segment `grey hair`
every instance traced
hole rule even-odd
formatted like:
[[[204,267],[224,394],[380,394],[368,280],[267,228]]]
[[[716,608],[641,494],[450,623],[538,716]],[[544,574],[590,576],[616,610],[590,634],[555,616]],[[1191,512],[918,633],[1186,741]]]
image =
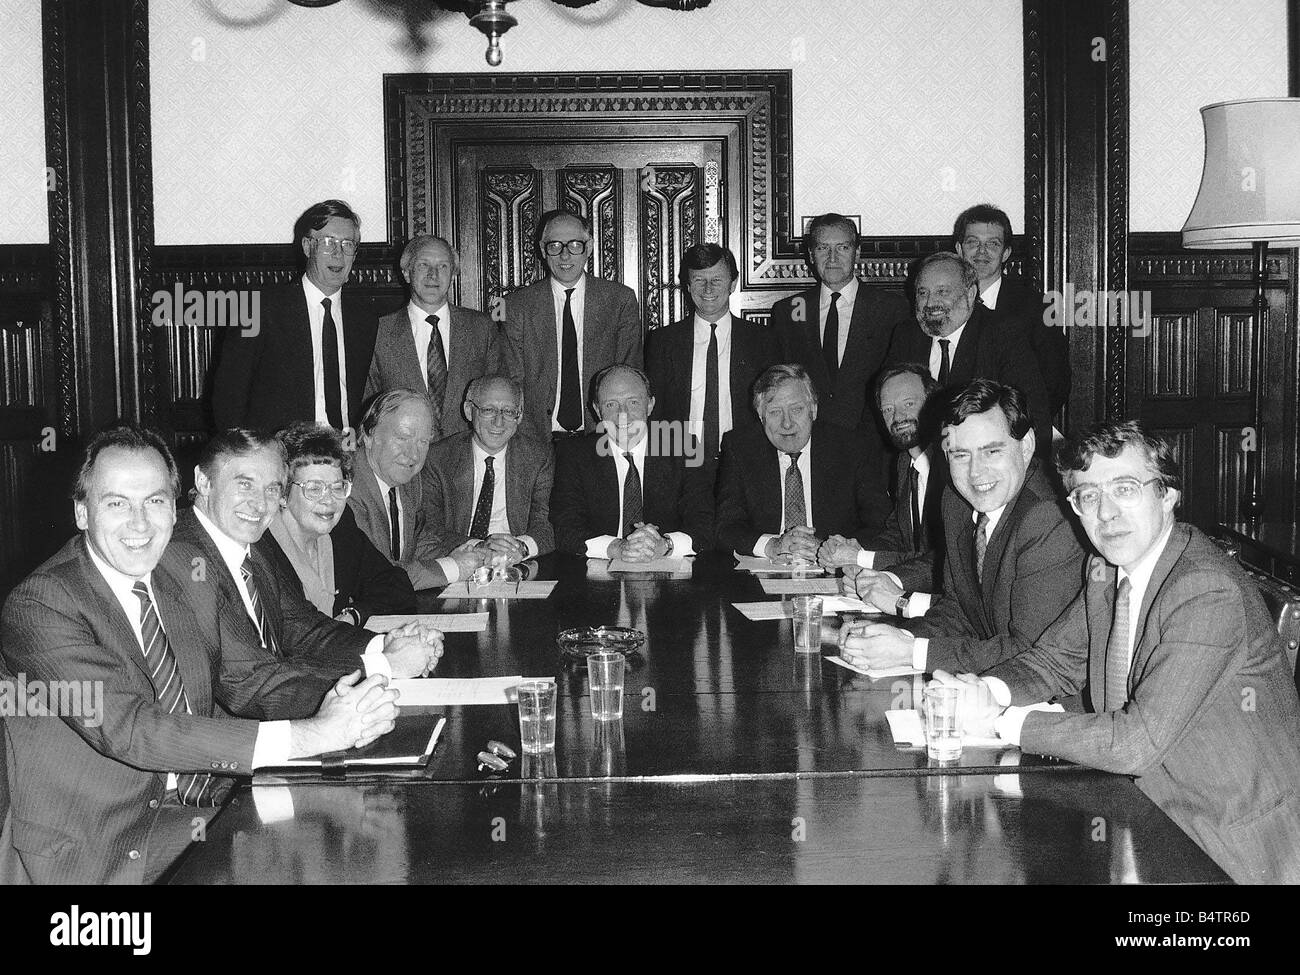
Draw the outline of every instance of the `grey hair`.
[[[974,265],[963,257],[950,251],[939,251],[924,258],[918,267],[917,278],[930,266],[941,263],[948,263],[957,265],[961,274],[963,287],[967,289],[979,287],[979,275]]]
[[[810,376],[801,365],[794,363],[774,365],[765,370],[756,381],[753,390],[753,405],[756,413],[762,416],[764,399],[771,394],[783,383],[793,381],[801,383],[804,387],[811,403],[816,404],[818,397]]]
[[[426,394],[405,388],[394,388],[375,397],[365,411],[360,423],[361,433],[367,437],[372,435],[383,418],[397,411],[404,403],[413,400],[423,403],[433,418],[433,409]]]
[[[403,250],[399,261],[399,265],[404,277],[409,276],[410,269],[419,250],[430,243],[440,243],[448,249],[452,257],[453,275],[458,274],[460,269],[460,257],[456,249],[444,238],[435,235],[421,234],[410,239]]]

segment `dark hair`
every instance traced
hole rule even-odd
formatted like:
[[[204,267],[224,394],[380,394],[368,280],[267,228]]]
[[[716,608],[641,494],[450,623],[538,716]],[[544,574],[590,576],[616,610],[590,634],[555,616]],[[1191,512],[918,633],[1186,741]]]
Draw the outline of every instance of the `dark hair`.
[[[615,372],[622,371],[631,373],[642,382],[646,390],[647,398],[652,397],[653,393],[648,375],[641,368],[625,363],[615,363],[599,370],[591,380],[590,389],[590,402],[592,411],[598,415],[597,405],[599,401],[599,394],[601,386],[606,379]]]
[[[968,208],[959,215],[954,224],[953,235],[955,244],[961,245],[970,225],[976,223],[989,223],[999,225],[1004,233],[1003,247],[1010,247],[1013,234],[1010,219],[1004,211],[988,203],[982,203]]]
[[[352,454],[344,448],[342,435],[330,425],[312,421],[302,420],[293,422],[276,434],[276,438],[283,447],[288,467],[288,477],[291,481],[302,468],[316,464],[333,464],[339,466],[344,480],[352,479]]]
[[[295,248],[300,251],[303,238],[309,237],[313,231],[321,230],[333,217],[342,217],[354,223],[359,231],[361,220],[346,202],[334,198],[314,204],[301,214],[294,225]]]
[[[978,272],[973,264],[960,255],[949,251],[939,251],[926,256],[917,266],[914,281],[918,281],[922,273],[929,267],[936,264],[954,264],[958,266],[961,276],[963,288],[978,288],[979,282]]]
[[[812,403],[816,404],[818,400],[816,388],[807,372],[802,365],[794,363],[772,365],[758,377],[753,386],[753,405],[756,413],[762,415],[762,400],[784,382],[793,381],[803,384]]]
[[[120,448],[130,450],[154,450],[160,455],[167,470],[173,499],[180,497],[181,487],[179,470],[170,449],[161,435],[155,430],[130,421],[117,421],[106,426],[93,434],[83,449],[81,458],[73,483],[73,501],[83,503],[87,500],[90,480],[96,460],[105,449]]]
[[[273,436],[263,434],[257,431],[245,428],[231,428],[219,432],[212,437],[202,449],[196,465],[210,480],[216,478],[222,465],[228,458],[246,456],[267,447],[274,449],[284,464],[285,450],[281,442]]]
[[[1174,460],[1171,446],[1163,438],[1147,434],[1136,420],[1102,422],[1092,427],[1079,437],[1062,445],[1057,454],[1058,470],[1063,474],[1086,471],[1097,454],[1109,459],[1117,457],[1129,445],[1141,450],[1148,467],[1159,477],[1164,488],[1181,490],[1182,482],[1181,473]]]
[[[875,398],[877,409],[880,408],[883,388],[887,381],[898,376],[910,374],[916,376],[921,380],[926,399],[938,388],[937,382],[930,374],[927,366],[912,362],[905,362],[888,367],[879,374],[875,384]]]
[[[533,237],[533,243],[536,251],[544,259],[546,255],[542,248],[542,239],[550,222],[561,217],[569,217],[580,223],[589,239],[593,236],[591,222],[581,214],[560,208],[547,211],[538,218]]]
[[[1026,397],[1017,387],[1000,383],[987,379],[977,379],[953,392],[942,417],[941,428],[958,425],[968,417],[988,412],[996,407],[1000,408],[1006,419],[1011,436],[1022,441],[1033,425],[1028,409]]]
[[[407,388],[394,388],[377,395],[368,405],[360,422],[360,432],[366,436],[372,436],[382,418],[395,412],[404,403],[411,400],[421,401],[429,408],[431,417],[433,416],[433,408],[429,401],[427,394]]]
[[[689,292],[689,271],[694,270],[703,271],[711,268],[724,261],[733,283],[738,277],[739,271],[737,261],[731,250],[714,243],[695,244],[683,253],[679,277],[682,289]]]
[[[843,215],[835,212],[827,212],[816,217],[809,223],[803,240],[806,257],[811,266],[812,260],[812,253],[815,246],[818,233],[823,230],[835,228],[843,229],[851,233],[855,250],[860,246],[860,234],[858,228],[850,219]]]

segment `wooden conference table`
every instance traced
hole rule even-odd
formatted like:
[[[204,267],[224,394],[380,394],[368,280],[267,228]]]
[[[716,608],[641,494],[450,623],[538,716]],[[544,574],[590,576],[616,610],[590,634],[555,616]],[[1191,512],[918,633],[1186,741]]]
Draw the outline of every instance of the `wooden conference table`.
[[[448,722],[425,776],[417,779],[354,778],[261,784],[240,790],[164,878],[173,883],[674,882],[887,882],[1216,883],[1227,877],[1128,779],[1005,749],[967,748],[956,766],[938,767],[919,749],[894,745],[885,711],[917,706],[921,678],[868,679],[824,660],[835,653],[829,626],[821,656],[794,653],[790,621],[749,621],[729,604],[767,599],[756,577],[733,570],[730,556],[700,556],[687,576],[616,575],[579,557],[553,554],[540,560],[538,576],[559,581],[547,600],[443,600],[433,591],[421,594],[421,612],[490,612],[486,632],[448,634],[438,677],[555,676],[558,686],[556,751],[544,758],[522,755],[499,777],[478,773],[476,755],[493,738],[518,748],[517,710],[512,706],[443,707]],[[564,628],[605,622],[645,631],[646,645],[627,672],[623,721],[595,722],[590,718],[584,667],[562,662],[553,639]]]

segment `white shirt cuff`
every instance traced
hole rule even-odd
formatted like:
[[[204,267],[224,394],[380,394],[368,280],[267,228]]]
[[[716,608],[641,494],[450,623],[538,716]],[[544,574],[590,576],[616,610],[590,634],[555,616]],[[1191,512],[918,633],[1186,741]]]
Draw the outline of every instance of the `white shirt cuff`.
[[[692,556],[696,554],[693,545],[693,541],[690,535],[686,533],[677,531],[679,532],[669,532],[665,537],[671,540],[673,544],[672,557],[684,556]]]
[[[769,543],[780,536],[774,534],[761,534],[757,541],[753,553],[757,557],[766,557],[766,550]]]
[[[448,583],[453,583],[460,580],[460,569],[458,564],[454,558],[449,557],[437,558],[437,563],[444,573]]]
[[[392,680],[392,671],[389,661],[383,651],[385,634],[379,634],[370,640],[362,657],[364,668],[363,676],[367,677],[379,674],[383,676],[388,680]]]
[[[283,779],[276,779],[267,784],[254,784],[251,791],[256,812],[261,823],[268,824],[293,820],[295,813],[291,791]]]
[[[910,597],[903,616],[909,619],[922,617],[926,615],[931,606],[933,596],[929,593],[921,592],[915,592]]]
[[[1019,746],[1022,727],[1026,716],[1033,711],[1064,712],[1064,708],[1059,704],[1048,704],[1044,702],[1027,706],[1008,706],[1004,711],[994,722],[994,727],[998,737],[1012,745]]]
[[[859,567],[870,570],[874,568],[875,551],[861,550],[857,554],[856,563]]]
[[[291,722],[287,720],[259,721],[252,760],[253,770],[262,767],[282,766],[289,760],[291,745]]]
[[[928,654],[928,638],[915,638],[913,643],[912,664],[913,669],[924,672],[926,668],[926,662]]]
[[[586,540],[586,555],[588,558],[601,559],[608,559],[612,557],[609,554],[609,547],[611,543],[618,540],[617,537],[610,535],[603,535]]]
[[[538,545],[531,535],[524,535],[518,536],[518,540],[524,544],[526,551],[526,558],[532,558],[537,556],[538,552]]]

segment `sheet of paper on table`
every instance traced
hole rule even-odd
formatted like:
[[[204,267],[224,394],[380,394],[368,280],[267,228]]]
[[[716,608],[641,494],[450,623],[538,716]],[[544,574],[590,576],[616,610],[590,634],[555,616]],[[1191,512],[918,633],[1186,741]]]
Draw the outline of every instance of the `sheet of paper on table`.
[[[877,680],[885,678],[917,675],[923,672],[908,666],[902,666],[872,669],[860,667],[849,662],[838,656],[830,656],[827,660],[851,671],[867,676],[873,680]]]
[[[805,566],[798,566],[775,562],[767,558],[735,553],[735,557],[738,561],[737,569],[754,573],[800,573],[806,575],[824,575],[827,571],[818,565],[812,564]]]
[[[689,574],[692,570],[691,562],[685,557],[664,557],[645,562],[632,562],[616,559],[609,562],[608,571],[612,573],[621,572],[656,573]]]
[[[452,679],[444,678],[393,679],[389,685],[400,692],[399,706],[430,706],[499,705],[515,703],[514,689],[525,680],[520,676]]]
[[[431,625],[445,632],[480,632],[486,630],[489,613],[482,612],[456,614],[420,614],[378,615],[370,617],[365,624],[365,628],[377,633],[384,633],[413,621]]]
[[[472,586],[466,580],[453,583],[444,588],[440,594],[440,598],[502,599],[543,599],[548,597],[556,584],[555,579],[545,581],[522,581],[518,583],[493,582],[483,586]]]
[[[790,605],[786,602],[781,600],[772,600],[768,601],[746,602],[736,602],[731,604],[750,620],[757,621],[779,620],[791,618],[792,613]]]
[[[926,742],[923,722],[919,710],[890,710],[885,712],[895,744],[918,747],[924,747]],[[989,738],[963,735],[963,747],[979,747],[1006,748],[1012,746],[996,737]]]
[[[814,579],[766,578],[759,580],[764,592],[770,595],[803,594],[810,594],[833,595],[839,592],[837,579],[819,578]]]

